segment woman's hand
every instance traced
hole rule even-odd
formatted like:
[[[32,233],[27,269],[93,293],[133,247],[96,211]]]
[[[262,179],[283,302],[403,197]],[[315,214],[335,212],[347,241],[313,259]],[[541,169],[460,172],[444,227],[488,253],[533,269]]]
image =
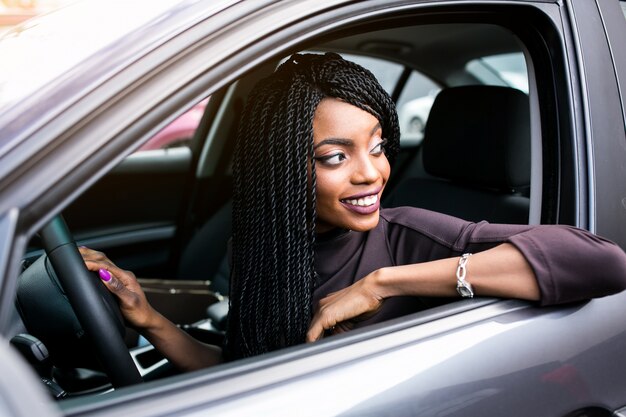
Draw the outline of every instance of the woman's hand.
[[[132,272],[120,269],[112,261],[107,258],[105,254],[85,247],[80,247],[79,250],[89,270],[97,272],[107,288],[118,298],[121,311],[127,322],[132,326],[138,329],[144,329],[150,327],[155,318],[156,312],[150,305],[147,300],[144,293]]]
[[[349,330],[353,327],[354,323],[368,318],[375,314],[381,307],[384,299],[378,292],[375,285],[373,284],[376,280],[374,275],[379,271],[375,271],[352,285],[341,290],[330,294],[321,300],[312,321],[307,334],[307,342],[312,342],[318,340],[323,337],[325,331],[330,331],[333,333],[340,333]]]
[[[199,369],[222,362],[222,355],[220,347],[204,344],[195,339],[160,314],[150,306],[143,291],[132,272],[120,269],[102,253],[81,246],[79,250],[89,270],[98,272],[105,285],[119,300],[120,310],[129,324],[137,329],[144,336],[172,363],[180,369],[186,371]]]

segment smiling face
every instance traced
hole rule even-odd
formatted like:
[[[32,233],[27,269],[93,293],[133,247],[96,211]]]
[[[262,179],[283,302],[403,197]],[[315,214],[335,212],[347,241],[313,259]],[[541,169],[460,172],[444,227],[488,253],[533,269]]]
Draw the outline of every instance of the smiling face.
[[[367,112],[340,100],[332,98],[324,98],[316,109],[313,122],[314,142],[314,157],[316,161],[316,176],[317,180],[316,195],[317,201],[316,206],[317,212],[316,231],[320,233],[337,227],[358,231],[370,230],[378,225],[379,218],[380,198],[390,173],[390,165],[383,151],[384,141],[380,124],[376,117]]]

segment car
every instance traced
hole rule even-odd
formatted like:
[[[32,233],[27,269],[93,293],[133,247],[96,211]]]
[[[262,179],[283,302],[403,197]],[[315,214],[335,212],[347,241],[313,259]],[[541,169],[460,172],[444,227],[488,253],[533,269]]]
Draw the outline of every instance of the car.
[[[177,118],[155,135],[146,143],[137,150],[142,151],[168,148],[189,146],[192,140],[194,134],[200,122],[208,101],[208,98],[196,104],[189,110]]]
[[[410,101],[404,104],[398,112],[399,114],[399,121],[401,128],[403,140],[405,143],[412,140],[418,144],[423,140],[425,125],[436,96],[439,91],[437,90],[432,90],[429,94]]]
[[[8,32],[0,38],[0,309],[0,414],[16,416],[308,415],[481,416],[626,416],[626,293],[546,308],[527,301],[486,298],[439,300],[430,309],[314,342],[189,373],[179,373],[144,339],[125,328],[114,301],[99,281],[82,267],[73,242],[103,251],[121,267],[135,271],[153,302],[194,337],[213,344],[222,341],[228,293],[228,245],[232,188],[231,162],[238,117],[251,87],[296,51],[336,52],[363,64],[377,76],[399,107],[440,88],[425,124],[423,142],[405,137],[382,203],[387,206],[412,204],[476,221],[573,225],[599,234],[626,248],[626,48],[626,3],[618,0],[295,0],[291,1],[173,0],[79,1]],[[467,141],[481,141],[481,133],[497,128],[504,142],[521,134],[530,150],[523,164],[528,183],[493,187],[503,180],[494,173],[485,184],[468,171],[462,178],[450,177],[423,144],[441,138],[440,126],[455,126]],[[471,63],[511,55],[522,57],[526,68],[514,94],[527,104],[516,108],[488,101],[489,91],[512,91],[501,78],[478,74]],[[189,147],[140,150],[156,133],[210,96]],[[483,162],[483,147],[459,157]],[[451,98],[447,107],[437,103],[444,92]],[[522,161],[524,152],[513,152],[514,161]],[[460,156],[448,146],[444,155]]]

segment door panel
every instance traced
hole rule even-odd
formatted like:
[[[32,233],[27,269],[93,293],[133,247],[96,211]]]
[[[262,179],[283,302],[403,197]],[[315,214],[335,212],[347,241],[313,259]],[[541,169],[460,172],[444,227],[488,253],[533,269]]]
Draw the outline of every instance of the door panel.
[[[78,243],[103,251],[121,267],[135,271],[139,276],[158,276],[160,271],[164,271],[169,258],[179,213],[182,203],[191,162],[192,151],[186,147],[145,151],[133,154],[76,200],[63,212],[64,216]]]

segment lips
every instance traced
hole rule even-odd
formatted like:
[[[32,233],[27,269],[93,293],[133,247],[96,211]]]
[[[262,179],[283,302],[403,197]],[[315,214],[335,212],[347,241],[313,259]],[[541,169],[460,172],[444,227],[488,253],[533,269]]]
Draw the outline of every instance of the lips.
[[[379,189],[373,192],[363,193],[348,197],[340,200],[341,204],[348,209],[358,214],[370,214],[374,213],[379,210],[380,204],[380,200],[378,194],[381,190]]]

